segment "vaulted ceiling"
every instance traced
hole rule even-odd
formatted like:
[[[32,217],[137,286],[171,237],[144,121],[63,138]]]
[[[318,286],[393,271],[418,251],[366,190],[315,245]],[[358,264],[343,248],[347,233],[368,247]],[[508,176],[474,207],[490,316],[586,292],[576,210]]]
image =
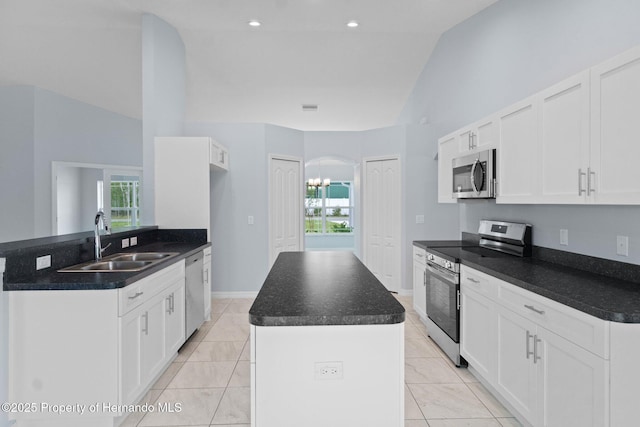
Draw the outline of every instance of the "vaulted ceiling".
[[[186,120],[191,121],[270,123],[303,130],[361,130],[394,125],[441,33],[492,4],[495,0],[3,0],[0,4],[0,85],[31,84],[131,117],[141,118],[141,14],[150,12],[166,21],[178,30],[186,47],[187,91]],[[318,105],[316,112],[302,111],[302,104]],[[254,28],[247,24],[253,18],[263,25]],[[345,24],[353,19],[360,25],[351,29]]]

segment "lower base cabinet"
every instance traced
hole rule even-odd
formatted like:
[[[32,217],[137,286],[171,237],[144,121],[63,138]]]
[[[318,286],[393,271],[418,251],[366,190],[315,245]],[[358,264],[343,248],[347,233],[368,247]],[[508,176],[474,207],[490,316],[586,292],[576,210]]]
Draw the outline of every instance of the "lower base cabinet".
[[[185,314],[184,310],[185,270],[184,261],[179,261],[124,288],[103,290],[25,291],[8,293],[9,316],[13,320],[9,326],[9,402],[35,402],[37,411],[9,413],[9,418],[21,427],[115,427],[129,414],[126,407],[137,402],[169,363],[185,340]],[[61,413],[47,409],[46,405],[71,404],[86,408],[82,413],[78,410]]]
[[[521,419],[532,426],[559,427],[611,427],[609,410],[610,398],[610,363],[607,351],[608,323],[564,306],[467,267],[463,265],[461,277],[461,353],[473,368],[518,414]],[[569,329],[580,332],[568,339],[553,331]],[[614,426],[633,425],[631,420]],[[593,342],[592,346],[583,347],[585,342]],[[562,315],[566,324],[557,320]],[[491,300],[486,295],[496,295]],[[583,345],[576,345],[574,339]]]

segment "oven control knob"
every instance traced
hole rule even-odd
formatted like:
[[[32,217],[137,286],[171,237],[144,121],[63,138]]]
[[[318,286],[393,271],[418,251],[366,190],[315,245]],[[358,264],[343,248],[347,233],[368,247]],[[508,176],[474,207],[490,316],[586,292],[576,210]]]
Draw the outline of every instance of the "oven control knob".
[[[445,264],[445,268],[450,269],[451,269],[453,265],[452,264],[450,261],[446,261]]]
[[[433,254],[429,254],[427,258],[429,261],[433,261],[435,257],[434,256]]]

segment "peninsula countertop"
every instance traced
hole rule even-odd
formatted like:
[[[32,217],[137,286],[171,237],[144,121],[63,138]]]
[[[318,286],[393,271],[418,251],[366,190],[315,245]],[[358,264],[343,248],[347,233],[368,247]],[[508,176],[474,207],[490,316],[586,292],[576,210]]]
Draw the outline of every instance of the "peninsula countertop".
[[[250,323],[257,326],[300,326],[323,325],[366,325],[402,323],[405,319],[405,309],[362,262],[352,252],[312,252],[283,252],[277,258],[249,312]]]

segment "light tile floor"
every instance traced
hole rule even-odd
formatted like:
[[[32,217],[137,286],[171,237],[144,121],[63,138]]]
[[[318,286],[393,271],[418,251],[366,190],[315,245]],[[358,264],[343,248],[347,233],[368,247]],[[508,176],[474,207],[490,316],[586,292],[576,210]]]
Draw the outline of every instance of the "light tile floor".
[[[212,427],[250,427],[249,325],[247,315],[253,299],[214,299],[212,303],[212,319],[201,327],[180,350],[179,355],[143,398],[143,402],[154,403],[182,404],[181,412],[165,412],[133,413],[123,422],[122,427],[167,427],[171,426]],[[465,369],[456,368],[427,335],[425,327],[413,309],[411,297],[397,296],[407,311],[405,331],[405,427],[482,427],[521,426],[514,417]]]

